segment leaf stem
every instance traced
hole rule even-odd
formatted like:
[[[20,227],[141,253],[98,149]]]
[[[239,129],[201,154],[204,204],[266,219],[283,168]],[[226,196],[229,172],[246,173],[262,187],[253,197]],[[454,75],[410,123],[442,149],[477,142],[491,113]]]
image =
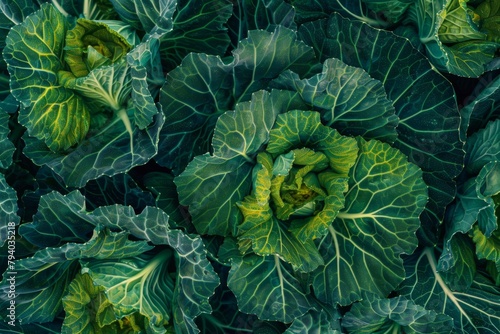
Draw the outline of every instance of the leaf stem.
[[[274,255],[275,264],[277,269],[277,273],[279,277],[280,283],[281,296],[283,299],[282,307],[284,308],[286,304],[286,302],[284,296],[285,296],[284,289],[283,274],[281,270],[281,264],[278,255]],[[284,309],[283,311],[286,313]]]
[[[117,115],[122,121],[130,137],[130,143],[131,151],[132,157],[134,152],[133,137],[133,133],[132,126],[130,120],[130,119],[127,114],[126,108],[122,108],[117,111]]]
[[[89,0],[84,0],[83,9],[83,16],[87,19],[91,19],[90,9]]]
[[[441,288],[446,296],[456,306],[460,313],[464,315],[467,320],[473,325],[473,321],[469,317],[465,311],[461,306],[458,299],[457,299],[452,290],[448,287],[446,283],[438,272],[435,257],[433,253],[433,249],[430,247],[426,247],[423,252],[427,258],[430,265],[435,278]]]
[[[61,6],[57,0],[53,0],[51,1],[54,6],[58,11],[66,17],[69,16],[69,13]]]

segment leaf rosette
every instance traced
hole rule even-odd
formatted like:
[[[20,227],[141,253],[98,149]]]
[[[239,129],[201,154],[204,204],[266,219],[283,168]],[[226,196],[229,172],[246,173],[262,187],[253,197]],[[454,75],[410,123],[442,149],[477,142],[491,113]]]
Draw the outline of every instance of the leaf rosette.
[[[405,277],[401,254],[411,254],[417,246],[416,232],[420,225],[419,217],[427,201],[427,187],[422,178],[422,171],[397,149],[378,140],[343,135],[335,129],[322,123],[320,112],[312,111],[297,95],[284,90],[254,92],[251,101],[238,103],[235,109],[221,115],[216,124],[212,141],[213,152],[195,157],[181,174],[175,177],[180,204],[188,206],[193,224],[200,234],[225,236],[225,241],[219,252],[220,262],[230,258],[231,268],[227,284],[237,298],[241,312],[256,314],[262,319],[289,322],[313,308],[310,292],[303,287],[311,285],[316,297],[324,303],[347,305],[361,298],[364,290],[385,298]],[[302,273],[309,273],[305,282]],[[269,299],[274,302],[254,302]],[[261,271],[268,273],[262,278]]]
[[[425,47],[430,61],[441,71],[464,77],[478,77],[488,71],[497,70],[499,65],[497,54],[500,46],[499,42],[498,27],[500,8],[497,1],[486,0],[482,1],[456,0],[441,0],[437,1],[416,1],[408,17],[418,28],[418,36],[421,42]]]
[[[329,226],[345,203],[344,195],[348,188],[348,172],[357,159],[358,148],[356,140],[339,134],[336,130],[321,124],[319,112],[294,110],[278,116],[276,123],[270,133],[270,137],[266,150],[258,153],[252,175],[253,190],[251,194],[246,196],[243,201],[237,203],[245,219],[238,227],[238,237],[241,251],[245,252],[250,246],[256,254],[263,255],[279,254],[283,259],[303,269],[315,269],[304,264],[300,254],[304,252],[317,261],[309,264],[323,263],[313,240],[326,234]],[[272,240],[283,240],[277,243]]]
[[[23,138],[26,144],[23,153],[37,165],[47,165],[63,178],[67,185],[82,187],[89,181],[104,175],[111,176],[145,163],[157,153],[157,138],[164,121],[154,101],[159,78],[163,76],[159,58],[159,40],[155,38],[144,39],[137,46],[138,36],[128,25],[120,21],[105,20],[101,21],[66,16],[51,4],[43,4],[40,9],[12,28],[6,39],[6,45],[3,51],[11,79],[10,86],[12,95],[20,102],[19,123],[28,129]]]

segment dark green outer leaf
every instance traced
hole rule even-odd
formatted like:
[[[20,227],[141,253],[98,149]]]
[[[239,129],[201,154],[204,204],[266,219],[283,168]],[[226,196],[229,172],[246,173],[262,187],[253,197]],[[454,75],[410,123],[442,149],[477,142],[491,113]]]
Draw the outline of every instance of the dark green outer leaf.
[[[320,311],[312,310],[302,316],[295,319],[290,326],[283,334],[315,334],[319,333],[324,334],[340,334],[341,332],[340,323],[337,318],[340,318],[340,314],[334,317],[322,308]]]
[[[301,98],[315,110],[320,111],[323,123],[334,128],[344,135],[361,136],[366,139],[376,139],[393,143],[397,136],[396,128],[398,121],[394,108],[388,99],[383,85],[380,81],[372,78],[363,69],[349,66],[337,59],[331,58],[324,61],[322,73],[302,80],[293,72],[285,72],[275,80],[270,83],[272,87],[297,91]]]
[[[27,291],[22,290],[26,297],[26,303],[35,297],[40,300],[48,297],[36,291],[32,293],[33,287],[39,285],[48,287],[44,293],[58,295],[48,298],[48,302],[53,302],[57,304],[45,305],[46,311],[38,311],[31,306],[26,306],[27,313],[34,312],[31,317],[47,319],[59,308],[64,286],[70,282],[55,283],[46,277],[52,275],[60,275],[60,279],[69,279],[74,274],[75,266],[73,259],[114,257],[119,258],[138,255],[151,248],[150,243],[156,245],[168,245],[176,251],[177,280],[174,295],[173,312],[177,333],[196,333],[197,329],[194,320],[199,314],[211,312],[209,300],[220,281],[206,257],[206,250],[200,236],[188,236],[181,230],[171,230],[168,216],[158,208],[147,207],[140,214],[136,214],[131,206],[115,205],[100,207],[90,213],[85,210],[83,197],[77,190],[65,196],[54,192],[42,198],[41,220],[47,218],[62,207],[70,208],[70,218],[54,216],[50,219],[50,223],[62,219],[66,229],[63,235],[71,239],[81,241],[92,225],[113,230],[128,231],[115,233],[98,238],[94,232],[93,242],[81,243],[67,243],[58,248],[46,248],[38,253],[32,258],[16,263],[16,269],[26,269],[24,276],[19,275],[19,282],[34,282]],[[41,240],[44,234],[52,232],[50,224],[45,221],[40,221],[32,230],[33,238]],[[125,240],[128,234],[142,240],[133,242]],[[115,238],[115,241],[107,243],[103,241],[104,237]],[[39,267],[44,270],[41,275],[35,275]],[[8,284],[4,279],[3,288],[8,290]],[[52,264],[46,268],[47,263]],[[136,250],[131,249],[132,245]]]
[[[224,55],[230,41],[227,32],[226,23],[232,13],[232,2],[228,0],[206,0],[201,3],[195,0],[179,0],[176,12],[173,18],[173,29],[165,34],[161,38],[161,53],[167,72],[180,64],[183,58],[192,52],[201,52],[216,55]]]
[[[143,182],[144,186],[150,190],[156,198],[155,200],[156,206],[169,215],[171,224],[184,227],[189,232],[194,231],[191,221],[186,209],[179,203],[177,188],[174,182],[174,177],[171,173],[161,172],[151,172],[144,175]]]
[[[286,70],[291,70],[297,73],[301,76],[315,71],[317,63],[312,49],[300,40],[299,40],[295,31],[277,25],[273,31],[256,30],[248,32],[248,37],[240,42],[237,49],[232,52],[234,57],[233,64],[234,88],[233,94],[236,101],[245,101],[250,99],[252,94],[258,90],[267,88],[269,82]]]
[[[459,232],[465,235],[471,231],[476,223],[481,231],[488,239],[498,227],[498,218],[495,213],[496,205],[491,197],[500,191],[500,186],[497,181],[500,171],[498,160],[498,139],[498,127],[500,120],[488,124],[486,128],[472,135],[466,145],[469,149],[468,155],[471,159],[466,159],[466,166],[470,166],[471,175],[479,174],[473,177],[465,175],[465,182],[459,184],[457,195],[454,202],[448,207],[445,219],[447,226],[442,253],[439,259],[438,267],[439,271],[449,271],[458,262],[460,266],[466,269],[469,265],[475,273],[475,264],[468,248],[472,246],[453,239],[460,237]],[[460,279],[467,278],[465,274]],[[469,282],[473,281],[470,277]]]
[[[53,321],[55,322],[40,324],[34,324],[22,325],[16,324],[16,326],[12,326],[5,322],[0,322],[0,330],[5,334],[21,334],[36,333],[57,334],[61,334],[61,327],[62,323],[59,321]]]
[[[12,164],[14,151],[15,151],[15,147],[13,143],[9,140],[8,136],[10,131],[9,127],[9,123],[10,115],[6,112],[0,108],[0,169],[6,169]]]
[[[64,290],[78,270],[78,264],[75,260],[59,262],[59,259],[51,259],[51,254],[44,252],[32,258],[16,261],[16,274],[12,274],[16,279],[16,319],[21,320],[24,324],[51,322],[61,310],[62,306],[62,298],[64,294]],[[10,300],[6,298],[8,293],[9,285],[7,280],[10,275],[6,271],[0,287],[3,296],[0,300],[0,304],[4,310],[8,307]],[[55,257],[59,257],[58,253]]]
[[[0,3],[0,10],[12,23],[14,25],[21,23],[27,16],[34,12],[39,8],[36,1],[30,0],[5,0]]]
[[[445,235],[446,244],[444,250],[437,263],[437,268],[448,286],[454,291],[466,291],[472,284],[477,271],[476,264],[476,258],[474,250],[474,246],[472,241],[468,234],[455,234],[450,240]]]
[[[288,28],[296,30],[296,24],[294,20],[295,16],[295,9],[289,4],[282,0],[239,0],[234,2],[233,10],[233,14],[228,21],[229,33],[231,40],[233,49],[237,48],[238,42],[247,37],[248,31],[257,29],[268,30],[272,30],[274,26],[279,25]]]
[[[17,215],[17,195],[14,189],[10,187],[7,183],[3,174],[0,174],[0,247],[4,245],[5,241],[7,241],[9,237],[15,236],[15,226],[20,223],[20,219]]]
[[[269,93],[265,91],[260,91],[253,94],[251,101],[237,104],[234,111],[229,111],[221,115],[218,120],[214,131],[214,135],[212,141],[213,155],[227,159],[231,159],[240,155],[250,161],[253,157],[269,139],[269,133],[275,122],[277,116],[283,108],[284,99],[275,99],[280,94]]]
[[[253,254],[240,258],[233,259],[230,273],[228,279],[228,285],[235,295],[238,301],[238,306],[241,311],[246,313],[255,314],[262,320],[273,320],[288,323],[292,322],[294,319],[303,315],[308,311],[313,308],[311,296],[305,291],[300,282],[294,275],[290,266],[285,263],[281,262],[277,256],[266,256],[262,257]]]
[[[210,314],[202,314],[197,318],[196,322],[202,333],[211,334],[220,334],[235,333],[239,331],[243,332],[246,331],[250,332],[252,328],[259,320],[255,315],[251,315],[240,312],[237,305],[237,301],[233,293],[229,290],[225,281],[229,268],[223,267],[220,271],[219,276],[221,277],[222,283],[216,290],[215,294],[211,299],[211,303],[213,306],[213,312]]]
[[[118,20],[119,18],[110,1],[106,0],[58,0],[59,6],[60,4],[61,12],[66,11],[70,15],[75,17],[79,17],[81,15],[88,19],[95,20]],[[43,0],[38,2],[45,1]],[[53,3],[55,2],[51,0]]]
[[[394,144],[424,171],[424,178],[429,187],[429,202],[422,218],[423,224],[420,235],[422,242],[434,244],[436,240],[438,227],[444,215],[444,208],[453,198],[455,191],[455,184],[453,180],[461,171],[464,153],[459,131],[460,119],[453,89],[450,83],[434,70],[425,57],[412,47],[409,41],[386,31],[374,29],[366,24],[345,19],[338,15],[333,15],[330,19],[304,24],[299,30],[300,37],[313,47],[321,60],[331,57],[335,57],[352,66],[363,68],[374,78],[382,82],[400,120],[398,127],[398,138]]]
[[[168,31],[172,29],[172,18],[176,9],[177,4],[177,0],[148,0],[144,1],[132,0],[110,0],[113,4],[115,10],[123,21],[128,23],[136,29],[149,33],[155,28],[160,28],[165,31]]]
[[[405,260],[405,268],[408,276],[398,290],[400,294],[429,310],[433,310],[439,313],[443,313],[453,318],[454,325],[453,329],[454,333],[472,334],[494,334],[500,332],[500,290],[487,278],[481,272],[476,275],[470,288],[464,292],[451,290],[437,270],[435,254],[433,248],[427,248]]]
[[[481,78],[475,89],[476,96],[471,96],[474,98],[469,101],[467,105],[461,109],[461,114],[464,119],[462,129],[464,138],[466,133],[469,135],[485,127],[488,122],[497,118],[500,118],[500,76],[493,77],[491,74],[486,75]]]
[[[361,334],[384,333],[399,333],[418,334],[416,333],[442,334],[451,333],[453,322],[452,318],[446,315],[427,310],[421,306],[417,305],[412,301],[400,296],[388,299],[379,299],[372,295],[368,295],[363,301],[354,304],[350,310],[342,319],[342,326],[347,329],[349,333]]]
[[[141,130],[145,129],[148,125],[152,123],[154,115],[155,115],[159,112],[152,97],[147,85],[147,69],[143,66],[138,66],[137,68],[132,68],[130,73],[132,80],[131,84],[132,86],[132,99],[136,107],[135,123]]]
[[[389,21],[389,23],[394,23],[398,22],[404,18],[407,10],[409,6],[413,3],[413,0],[388,0],[390,1],[382,0],[361,0],[366,6],[379,15],[383,15],[385,20]]]
[[[447,271],[451,269],[459,258],[456,257],[453,251],[454,249],[453,244],[449,243],[453,240],[454,235],[460,232],[466,234],[477,221],[479,212],[487,207],[488,203],[482,199],[479,199],[476,188],[476,177],[468,180],[464,183],[459,185],[457,194],[454,202],[449,207],[445,216],[446,228],[446,233],[444,236],[443,252],[440,257],[438,268],[442,271]]]
[[[500,119],[498,119],[488,123],[485,128],[473,134],[469,137],[465,146],[466,153],[465,160],[465,166],[464,170],[471,176],[478,175],[484,166],[488,163],[494,161],[500,161]]]
[[[127,54],[127,63],[131,68],[130,72],[132,89],[131,98],[135,106],[134,121],[137,126],[142,130],[152,123],[154,116],[160,111],[160,107],[155,104],[155,99],[161,86],[165,82],[159,51],[159,40],[154,37],[150,37],[144,42],[140,44]]]
[[[79,189],[85,197],[86,210],[93,210],[100,206],[116,204],[130,205],[138,212],[142,211],[146,206],[153,206],[155,202],[151,193],[140,188],[129,174],[119,174],[112,177],[103,176],[95,180],[89,181],[84,188]],[[59,176],[47,166],[42,166],[37,172],[35,176],[36,181],[31,181],[34,189],[25,191],[21,199],[20,214],[23,220],[27,222],[32,221],[32,217],[36,214],[41,196],[49,193],[55,190],[64,195],[68,194],[74,188],[68,188],[60,176]]]
[[[253,165],[241,156],[231,159],[226,159],[206,154],[195,157],[182,174],[175,178],[181,205],[189,205],[189,210],[198,233],[223,236],[236,235],[236,228],[241,219],[241,213],[235,204],[251,191],[251,174]]]
[[[160,328],[171,321],[171,316],[173,304],[174,283],[168,269],[173,253],[171,249],[164,249],[156,254],[152,254],[132,257],[128,256],[116,261],[92,261],[85,263],[81,273],[88,273],[96,285],[104,287],[107,298],[113,305],[113,309],[117,318],[129,316],[137,312],[148,318],[150,326]]]
[[[334,12],[338,12],[344,15],[351,15],[359,19],[364,19],[368,20],[368,13],[360,0],[349,1],[343,0],[321,1],[293,0],[290,1],[295,8],[296,12],[296,19],[297,23],[301,24],[326,18]],[[376,24],[374,21],[372,23]]]
[[[154,158],[158,163],[173,169],[174,173],[179,174],[187,164],[195,156],[209,151],[211,133],[220,114],[232,108],[232,100],[229,92],[234,82],[230,76],[231,66],[225,65],[219,57],[200,54],[190,54],[183,60],[182,65],[171,71],[167,76],[166,83],[162,88],[160,94],[160,103],[166,116],[166,123],[162,131],[159,145],[162,149],[162,154]],[[205,78],[211,78],[208,83]]]
[[[80,189],[86,200],[86,204],[87,210],[93,210],[101,206],[105,206],[115,204],[121,204],[127,206],[132,206],[137,212],[141,212],[147,206],[154,206],[155,201],[151,194],[140,187],[129,174],[122,173],[111,177],[104,176],[90,182],[89,181],[85,187]]]
[[[41,197],[37,212],[33,218],[33,223],[28,223],[22,224],[19,228],[19,234],[25,238],[32,244],[41,247],[57,247],[68,242],[84,242],[88,240],[93,230],[97,224],[93,217],[86,214],[85,199],[80,192],[72,192],[64,196],[55,191]]]

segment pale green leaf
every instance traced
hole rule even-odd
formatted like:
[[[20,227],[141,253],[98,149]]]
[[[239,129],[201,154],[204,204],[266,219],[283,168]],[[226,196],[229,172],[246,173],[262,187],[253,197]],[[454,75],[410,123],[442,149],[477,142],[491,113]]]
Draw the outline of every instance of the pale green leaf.
[[[62,299],[66,316],[65,317],[61,333],[76,333],[80,334],[87,333],[97,333],[101,331],[108,333],[117,333],[118,326],[113,328],[105,327],[111,324],[117,320],[111,305],[103,293],[104,288],[100,286],[95,286],[89,275],[85,274],[78,274],[72,281],[68,288],[68,292]]]
[[[88,273],[95,283],[104,287],[106,296],[113,305],[117,317],[121,318],[138,312],[150,319],[152,325],[157,327],[165,325],[169,322],[172,311],[172,301],[174,293],[174,281],[170,275],[168,270],[173,254],[171,250],[164,250],[153,256],[139,256],[135,257],[129,256],[122,258],[117,261],[92,261],[84,265],[82,272]]]
[[[174,291],[174,296],[171,302],[175,329],[177,333],[191,333],[196,330],[195,318],[201,314],[211,312],[210,298],[219,283],[219,279],[207,257],[207,252],[202,240],[199,236],[191,236],[178,229],[170,229],[169,215],[157,208],[148,207],[137,216],[131,207],[115,205],[98,208],[92,214],[99,216],[99,223],[109,228],[129,231],[134,236],[139,239],[146,240],[155,245],[168,245],[176,252],[175,268],[177,273]]]
[[[355,139],[342,136],[334,129],[322,125],[320,119],[320,114],[316,112],[304,111],[292,111],[285,114],[278,115],[275,126],[270,132],[270,139],[266,151],[272,154],[277,154],[286,152],[293,148],[299,148],[306,147],[316,151],[320,151],[328,157],[330,167],[333,171],[345,176],[353,165],[358,151]]]
[[[273,125],[277,114],[286,110],[295,101],[288,99],[289,95],[276,92],[269,93],[262,91],[254,94],[251,101],[237,104],[235,111],[230,111],[220,116],[216,126],[213,141],[213,155],[206,154],[196,157],[175,180],[178,190],[180,203],[189,207],[189,211],[193,218],[193,223],[200,234],[236,235],[236,226],[241,218],[241,214],[235,204],[240,201],[250,192],[251,182],[251,170],[255,164],[254,156],[269,139],[269,130]],[[224,191],[224,195],[219,194]]]
[[[15,98],[20,102],[22,106],[18,121],[27,128],[30,134],[45,142],[48,147],[54,151],[66,150],[83,139],[89,130],[90,122],[89,110],[81,98],[69,90],[59,85],[57,73],[64,68],[61,57],[68,24],[66,18],[51,5],[43,5],[40,10],[26,18],[22,23],[12,28],[6,39],[4,55],[11,78],[11,91]]]
[[[116,112],[125,107],[130,95],[132,88],[131,83],[130,68],[124,58],[110,65],[102,66],[92,70],[84,76],[59,81],[64,81],[64,86],[86,98],[87,103],[94,105],[98,108],[107,108]]]
[[[96,64],[92,60],[87,62],[88,56],[92,55],[95,57],[98,53],[110,60],[108,64],[112,64],[123,58],[132,47],[123,36],[112,29],[104,23],[83,18],[79,18],[73,27],[66,32],[64,47],[64,60],[72,75],[77,78],[83,77],[96,68],[90,66]],[[95,53],[87,52],[91,48],[95,49]],[[96,65],[100,65],[99,61]]]
[[[497,230],[493,232],[491,236],[487,237],[483,233],[479,228],[480,227],[475,226],[472,231],[473,235],[473,240],[476,246],[476,253],[479,259],[486,259],[492,261],[500,267],[500,231]]]
[[[292,264],[293,267],[304,272],[309,272],[315,269],[319,265],[323,264],[323,260],[313,242],[313,238],[309,238],[305,240],[299,240],[293,231],[289,231],[286,225],[275,217],[269,203],[271,183],[270,171],[258,164],[254,173],[257,173],[252,195],[246,197],[242,202],[236,203],[243,214],[244,220],[238,227],[239,232],[238,237],[239,243],[244,245],[247,240],[251,241],[253,252],[261,256],[272,255],[276,255],[285,261]]]
[[[473,22],[473,20],[478,20],[479,18],[474,17],[474,12],[467,7],[468,0],[450,0],[452,1],[447,1],[446,10],[442,12],[443,21],[438,30],[439,40],[444,43],[457,43],[472,40],[478,40],[485,39],[486,35],[479,30],[479,22]]]
[[[486,71],[498,68],[498,64],[495,65],[495,53],[500,44],[484,39],[485,34],[474,32],[478,30],[468,22],[473,20],[474,14],[467,15],[465,0],[441,0],[437,1],[417,0],[413,13],[410,17],[418,27],[420,41],[425,45],[426,53],[433,64],[441,71],[465,77],[478,77]],[[454,39],[465,31],[464,37],[469,36],[473,38],[457,44],[447,44],[447,37],[442,41],[439,33],[447,33],[452,33]],[[478,38],[480,34],[484,38]]]

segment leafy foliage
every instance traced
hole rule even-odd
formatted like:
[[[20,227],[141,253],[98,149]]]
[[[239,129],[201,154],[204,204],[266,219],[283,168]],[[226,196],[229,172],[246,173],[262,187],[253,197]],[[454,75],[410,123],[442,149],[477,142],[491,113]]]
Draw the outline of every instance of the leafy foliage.
[[[411,333],[500,333],[500,235],[498,227],[500,208],[500,112],[499,3],[493,0],[336,0],[332,1],[276,0],[50,0],[4,0],[0,5],[0,320],[1,333]]]

